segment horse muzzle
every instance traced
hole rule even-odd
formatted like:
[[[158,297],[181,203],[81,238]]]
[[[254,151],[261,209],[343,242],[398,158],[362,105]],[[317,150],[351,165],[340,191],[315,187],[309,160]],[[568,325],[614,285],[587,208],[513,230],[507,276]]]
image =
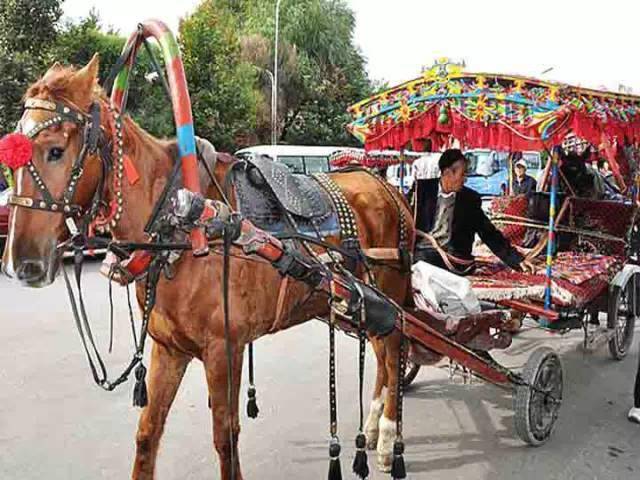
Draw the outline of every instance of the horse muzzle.
[[[11,277],[16,279],[24,286],[35,288],[39,288],[47,286],[53,283],[56,275],[58,263],[55,259],[24,259],[17,263],[14,271],[10,271],[8,268],[4,268],[4,273]]]

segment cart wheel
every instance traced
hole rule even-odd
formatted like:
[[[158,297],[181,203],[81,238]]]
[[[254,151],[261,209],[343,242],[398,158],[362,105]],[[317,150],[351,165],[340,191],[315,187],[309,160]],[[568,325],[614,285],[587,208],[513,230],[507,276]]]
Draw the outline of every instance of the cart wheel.
[[[633,340],[636,316],[636,309],[634,308],[635,288],[638,281],[638,276],[632,275],[624,286],[614,286],[610,295],[609,299],[607,324],[609,329],[613,330],[613,334],[609,342],[609,349],[612,356],[615,360],[621,360],[626,357]]]
[[[534,446],[539,446],[545,443],[552,434],[558,415],[562,400],[563,381],[562,366],[559,356],[551,349],[547,347],[541,347],[534,351],[528,360],[522,373],[521,377],[525,384],[516,386],[514,397],[515,428],[519,437],[528,444]]]
[[[416,378],[419,371],[422,365],[412,362],[411,360],[407,360],[404,381],[404,387],[406,388],[410,386]]]

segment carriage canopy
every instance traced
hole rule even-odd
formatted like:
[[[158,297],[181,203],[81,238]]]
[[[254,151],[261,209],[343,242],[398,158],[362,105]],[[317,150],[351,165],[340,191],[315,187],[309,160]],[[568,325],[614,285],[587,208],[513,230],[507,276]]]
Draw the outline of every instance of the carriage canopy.
[[[463,72],[462,66],[451,63],[446,59],[439,59],[432,67],[424,71],[422,76],[385,91],[349,107],[353,120],[346,128],[364,144],[366,150],[403,149],[423,150],[426,141],[431,141],[431,150],[439,150],[455,138],[463,148],[488,148],[505,151],[540,150],[561,144],[570,131],[595,146],[612,147],[637,143],[640,138],[640,97],[600,91],[513,75]]]

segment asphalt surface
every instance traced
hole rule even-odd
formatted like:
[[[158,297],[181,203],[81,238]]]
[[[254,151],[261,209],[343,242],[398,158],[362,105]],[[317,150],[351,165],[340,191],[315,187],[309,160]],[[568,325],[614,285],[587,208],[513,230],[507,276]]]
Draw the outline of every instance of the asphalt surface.
[[[446,366],[423,369],[406,398],[406,460],[409,478],[430,480],[479,479],[544,479],[571,480],[640,478],[640,426],[627,422],[638,352],[637,341],[630,357],[621,363],[610,360],[605,346],[593,352],[582,351],[580,331],[563,337],[532,330],[521,333],[512,347],[496,357],[510,367],[521,367],[532,350],[542,344],[550,345],[561,354],[565,375],[565,398],[554,437],[539,449],[525,446],[514,434],[511,394],[479,381],[464,386],[459,378],[450,381]],[[138,411],[131,406],[132,382],[109,394],[94,386],[74,327],[62,279],[44,290],[23,289],[2,276],[0,286],[0,480],[59,479],[129,479]],[[327,328],[321,322],[312,322],[261,340],[256,344],[258,401],[261,411],[257,421],[243,417],[240,448],[243,471],[246,479],[326,479],[328,465]],[[169,418],[160,452],[157,479],[218,479],[217,459],[212,448],[211,421],[202,366],[195,361],[189,368]],[[355,478],[350,471],[357,424],[357,342],[341,334],[338,339],[338,389],[343,478]],[[106,350],[108,325],[107,281],[97,274],[98,263],[89,266],[84,289],[101,346]],[[107,361],[114,374],[128,362],[130,341],[123,290],[117,288],[116,299],[115,349]],[[373,361],[368,362],[367,399],[373,382]],[[390,478],[375,471],[373,479]],[[370,467],[375,466],[374,452],[370,453]]]

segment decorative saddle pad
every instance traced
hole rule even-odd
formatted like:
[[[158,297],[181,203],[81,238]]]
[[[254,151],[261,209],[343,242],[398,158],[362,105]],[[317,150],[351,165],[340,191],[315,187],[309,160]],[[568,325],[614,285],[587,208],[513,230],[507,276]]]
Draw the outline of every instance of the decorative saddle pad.
[[[239,209],[242,215],[260,228],[274,234],[285,232],[288,228],[287,214],[292,219],[300,233],[315,236],[325,236],[336,235],[340,233],[337,216],[331,200],[322,186],[312,177],[290,173],[288,167],[264,157],[237,163],[232,172],[232,179],[235,189]]]

